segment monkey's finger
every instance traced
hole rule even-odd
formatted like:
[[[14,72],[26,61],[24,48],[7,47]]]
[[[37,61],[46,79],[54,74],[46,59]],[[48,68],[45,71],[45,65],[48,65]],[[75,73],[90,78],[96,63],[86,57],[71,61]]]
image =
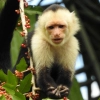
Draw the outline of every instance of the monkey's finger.
[[[56,94],[57,90],[58,89],[56,89],[51,92],[54,94]]]
[[[58,97],[61,97],[59,90],[57,90],[55,95]]]
[[[62,88],[64,89],[60,91],[60,93],[69,92],[69,89],[67,88]]]
[[[67,97],[69,93],[70,92],[63,92],[65,93],[61,93],[61,97],[64,98],[62,97]]]
[[[63,89],[63,87],[64,86],[60,85],[56,88],[59,90]]]
[[[52,86],[50,86],[47,90],[47,91],[51,91],[56,89]]]
[[[48,91],[47,95],[50,97],[55,98],[59,98],[59,92],[58,94],[57,89],[55,89],[51,91]]]
[[[70,89],[66,86],[62,86],[62,88],[67,88],[68,90]]]

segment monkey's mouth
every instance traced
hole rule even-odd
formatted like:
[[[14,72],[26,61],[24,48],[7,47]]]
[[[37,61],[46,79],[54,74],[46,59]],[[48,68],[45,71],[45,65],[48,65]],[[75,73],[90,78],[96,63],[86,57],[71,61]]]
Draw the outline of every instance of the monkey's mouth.
[[[63,39],[61,38],[56,38],[51,40],[53,41],[53,42],[57,44],[61,43]]]

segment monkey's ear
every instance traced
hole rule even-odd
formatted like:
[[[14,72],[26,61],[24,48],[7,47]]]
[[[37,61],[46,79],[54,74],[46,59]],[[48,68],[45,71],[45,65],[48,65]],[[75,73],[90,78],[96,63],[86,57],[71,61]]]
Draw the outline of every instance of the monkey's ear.
[[[72,20],[70,24],[70,31],[72,35],[76,34],[78,30],[79,32],[80,28],[79,20],[74,11],[72,12],[71,13],[71,17],[70,17]]]
[[[45,22],[45,15],[43,18],[43,15],[40,15],[38,18],[37,24],[40,29],[43,30],[44,30]]]

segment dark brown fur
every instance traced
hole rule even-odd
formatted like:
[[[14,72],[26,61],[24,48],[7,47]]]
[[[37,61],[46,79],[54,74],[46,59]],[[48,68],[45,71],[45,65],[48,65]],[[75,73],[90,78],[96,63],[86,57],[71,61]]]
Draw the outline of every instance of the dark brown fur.
[[[46,9],[45,9],[43,13],[47,12],[51,10],[54,12],[55,12],[59,9],[66,9],[66,8],[57,4],[54,4],[50,6]]]

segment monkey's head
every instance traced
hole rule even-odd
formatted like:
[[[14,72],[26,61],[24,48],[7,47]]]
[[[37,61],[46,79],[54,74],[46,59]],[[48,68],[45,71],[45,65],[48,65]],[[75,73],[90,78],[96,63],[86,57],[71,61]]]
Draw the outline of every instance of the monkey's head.
[[[40,17],[39,15],[38,24],[38,29],[39,27],[41,31],[44,36],[45,39],[51,44],[57,46],[62,45],[68,41],[70,37],[74,35],[79,29],[79,22],[77,17],[76,17],[74,12],[69,12],[69,10],[68,10],[64,7],[62,7],[58,5],[52,5],[52,6],[46,9]]]

